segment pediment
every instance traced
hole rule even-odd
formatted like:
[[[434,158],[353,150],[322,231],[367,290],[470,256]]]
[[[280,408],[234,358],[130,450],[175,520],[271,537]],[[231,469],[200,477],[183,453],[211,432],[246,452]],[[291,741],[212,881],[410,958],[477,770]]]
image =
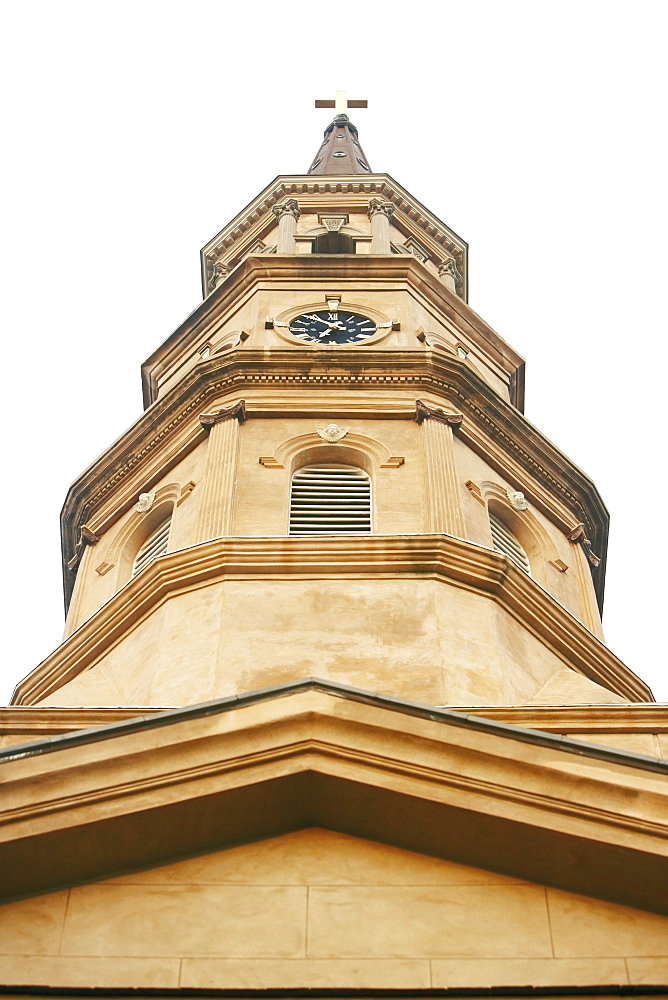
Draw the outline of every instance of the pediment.
[[[51,986],[79,986],[86,971],[96,986],[118,987],[247,988],[378,988],[562,986],[627,983],[629,975],[648,968],[666,949],[667,918],[496,873],[322,828],[308,828],[0,906],[3,933],[0,966],[3,982],[20,985],[36,983],[45,973]]]
[[[125,870],[154,867],[180,855],[204,853],[314,825],[441,859],[650,910],[663,910],[666,856],[665,783],[660,766],[647,759],[454,712],[433,709],[317,681],[308,681],[59,737],[37,744],[15,747],[3,755],[4,796],[0,848],[3,897],[35,893]]]

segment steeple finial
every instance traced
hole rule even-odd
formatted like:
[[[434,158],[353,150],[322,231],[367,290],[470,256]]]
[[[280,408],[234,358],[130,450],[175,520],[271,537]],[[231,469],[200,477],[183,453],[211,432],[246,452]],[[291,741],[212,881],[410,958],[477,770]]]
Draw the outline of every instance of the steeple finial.
[[[335,100],[315,100],[315,108],[334,108],[336,112],[335,118],[325,131],[324,140],[308,171],[309,174],[359,174],[370,173],[371,169],[357,137],[357,130],[347,117],[346,110],[351,107],[360,108],[368,107],[368,100],[348,100],[346,91],[337,91]]]
[[[348,100],[347,91],[335,91],[336,95],[335,100],[315,100],[315,108],[335,108],[337,116],[341,114],[345,114],[348,108],[368,108],[368,100]]]

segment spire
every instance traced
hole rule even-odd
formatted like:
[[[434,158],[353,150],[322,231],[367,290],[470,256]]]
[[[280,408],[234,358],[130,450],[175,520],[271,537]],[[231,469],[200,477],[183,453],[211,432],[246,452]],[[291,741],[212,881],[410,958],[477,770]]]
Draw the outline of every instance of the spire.
[[[359,143],[357,129],[345,114],[338,114],[324,132],[324,140],[309,169],[307,174],[369,174],[371,170],[365,155]]]
[[[367,100],[348,100],[346,91],[336,91],[336,100],[316,100],[315,104],[316,108],[333,107],[337,112],[332,122],[324,132],[324,140],[308,171],[309,174],[362,174],[371,172],[371,168],[359,143],[357,129],[348,118],[346,111],[349,107],[367,108]]]

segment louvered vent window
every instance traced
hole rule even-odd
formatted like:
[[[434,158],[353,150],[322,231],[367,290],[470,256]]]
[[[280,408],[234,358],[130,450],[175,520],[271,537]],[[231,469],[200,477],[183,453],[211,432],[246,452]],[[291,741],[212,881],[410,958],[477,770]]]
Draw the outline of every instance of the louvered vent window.
[[[371,485],[368,475],[362,470],[354,466],[333,464],[319,464],[304,467],[295,473],[292,480],[290,504],[290,534],[351,533],[367,533],[371,531]]]
[[[490,513],[489,517],[494,548],[509,557],[521,570],[530,575],[530,566],[528,558],[524,550],[514,536],[500,519]]]
[[[132,578],[143,570],[153,559],[163,554],[167,551],[168,540],[171,522],[171,517],[165,521],[148,537],[139,550],[134,561],[132,571]]]

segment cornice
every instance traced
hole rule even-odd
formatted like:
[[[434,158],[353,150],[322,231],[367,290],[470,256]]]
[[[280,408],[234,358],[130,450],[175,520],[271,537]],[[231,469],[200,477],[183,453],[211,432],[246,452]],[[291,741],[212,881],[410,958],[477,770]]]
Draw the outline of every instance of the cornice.
[[[443,398],[464,415],[459,436],[566,533],[583,521],[601,565],[592,571],[600,605],[604,586],[608,514],[592,482],[512,406],[501,399],[466,361],[439,349],[415,351],[341,349],[333,353],[302,348],[266,351],[246,348],[210,358],[196,367],[174,390],[156,403],[71,487],[61,514],[64,574],[67,603],[74,578],[69,566],[80,545],[80,529],[85,524],[98,535],[130,507],[138,487],[149,488],[205,436],[198,415],[210,409],[213,401],[246,399],[249,418],[273,415],[253,410],[252,390],[265,388],[322,389],[349,390],[340,415],[414,417],[414,403],[389,413],[379,413],[369,393],[399,390],[438,405]],[[304,412],[325,416],[332,410],[330,401],[320,410],[308,408]],[[365,400],[356,402],[349,392],[355,389],[364,389]],[[293,415],[299,412],[298,404],[291,400],[288,408]]]
[[[645,703],[621,704],[489,706],[483,705],[450,705],[437,707],[477,718],[484,718],[514,726],[563,735],[582,734],[594,742],[597,734],[668,734],[668,704]],[[0,708],[0,736],[19,736],[34,737],[57,735],[105,726],[122,721],[148,719],[173,707],[167,705],[139,707],[66,707],[14,705]]]
[[[635,704],[563,706],[448,706],[456,710],[510,724],[552,733],[571,734],[579,733],[586,734],[595,742],[595,734],[662,734],[668,732],[668,704],[652,703]]]
[[[132,579],[17,686],[12,700],[14,704],[35,704],[90,667],[167,596],[220,580],[265,576],[278,580],[297,573],[301,578],[341,578],[396,577],[428,574],[443,581],[493,599],[569,667],[630,701],[653,701],[651,690],[558,602],[499,552],[447,535],[420,534],[391,536],[231,537],[217,539],[169,553],[154,560],[139,576]]]
[[[665,764],[634,755],[312,679],[102,728],[95,732],[71,734],[3,754],[3,810],[0,819],[0,859],[5,896],[44,891],[51,886],[142,867],[303,826],[324,826],[569,890],[661,912],[665,911]]]

